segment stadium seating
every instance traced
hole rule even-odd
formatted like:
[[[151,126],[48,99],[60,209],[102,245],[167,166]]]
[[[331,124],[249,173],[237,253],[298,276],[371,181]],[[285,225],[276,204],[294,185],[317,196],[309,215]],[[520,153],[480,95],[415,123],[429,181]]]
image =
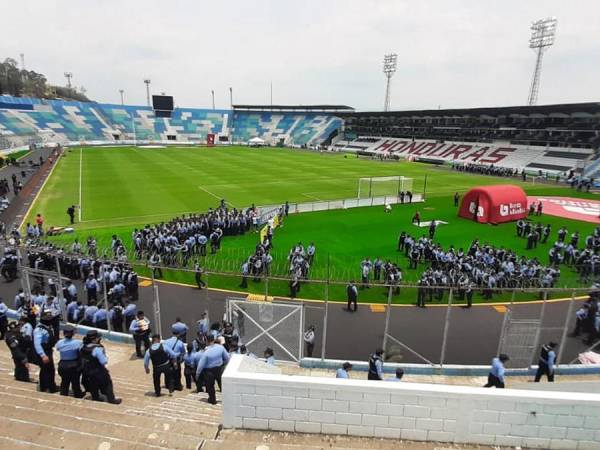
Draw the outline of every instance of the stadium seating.
[[[259,137],[265,140],[267,144],[278,144],[282,141],[284,145],[297,146],[307,146],[318,144],[328,138],[336,129],[340,128],[342,121],[337,118],[323,114],[297,113],[247,112],[235,112],[234,117],[234,123],[233,140],[237,142],[245,142],[254,137]]]
[[[403,159],[413,159],[419,161],[435,163],[474,164],[492,164],[496,166],[522,170],[534,173],[540,170],[552,174],[580,168],[594,156],[594,150],[586,148],[581,148],[528,146],[505,144],[506,145],[466,142],[438,142],[430,140],[420,140],[389,138],[359,137],[353,141],[339,140],[332,146],[336,150],[375,155],[381,155]]]
[[[0,143],[3,147],[13,147],[43,142],[98,141],[114,141],[130,139],[164,141],[205,141],[207,134],[212,133],[238,143],[244,143],[254,137],[260,137],[273,146],[282,142],[290,146],[308,146],[320,144],[341,127],[342,119],[326,114],[287,112],[282,113],[242,111],[234,113],[228,110],[214,110],[187,108],[176,108],[170,118],[157,118],[151,107],[141,106],[89,103],[0,96]]]

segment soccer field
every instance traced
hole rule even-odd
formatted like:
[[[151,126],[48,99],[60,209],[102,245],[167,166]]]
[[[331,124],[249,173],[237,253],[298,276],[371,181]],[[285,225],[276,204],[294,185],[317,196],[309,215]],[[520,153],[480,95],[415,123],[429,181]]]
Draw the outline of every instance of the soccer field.
[[[445,248],[451,244],[466,249],[473,239],[515,249],[520,256],[537,256],[546,264],[550,242],[533,250],[525,250],[525,241],[516,237],[514,223],[495,226],[478,224],[457,217],[452,201],[453,192],[463,193],[473,186],[508,182],[521,185],[532,195],[575,195],[570,189],[553,185],[531,185],[512,180],[466,174],[419,163],[370,160],[347,155],[280,149],[251,149],[243,147],[213,148],[163,148],[153,149],[129,147],[67,149],[32,208],[26,220],[32,221],[36,213],[44,214],[47,226],[65,226],[68,222],[66,210],[70,204],[80,205],[81,220],[75,225],[76,234],[56,237],[58,243],[69,243],[76,237],[83,241],[90,235],[95,236],[101,248],[108,246],[111,234],[118,234],[130,249],[132,228],[169,219],[183,213],[202,212],[217,205],[222,197],[235,207],[321,200],[356,198],[359,177],[404,175],[413,179],[413,192],[422,193],[426,185],[427,203],[394,206],[392,214],[383,214],[383,207],[363,208],[291,215],[283,227],[275,232],[274,275],[287,275],[287,253],[294,243],[315,241],[318,253],[310,274],[312,278],[342,280],[359,279],[360,262],[364,257],[389,259],[401,265],[406,283],[417,281],[419,271],[407,270],[407,259],[395,251],[398,234],[402,231],[418,236],[428,232],[410,224],[410,219],[417,209],[421,212],[422,220],[443,220],[449,223],[438,228],[436,238]],[[243,260],[251,254],[257,241],[257,234],[250,233],[243,236],[224,238],[221,251],[216,255],[207,257],[203,264],[207,270],[237,273]],[[579,230],[583,238],[593,229],[593,225],[544,215],[540,222],[552,224],[552,242],[559,227],[564,224],[572,231]],[[212,287],[237,288],[239,277],[219,277],[211,275]],[[560,286],[577,286],[577,275],[563,267]],[[323,286],[306,286],[300,296],[323,298]],[[381,289],[371,289],[361,295],[361,300],[384,301]],[[287,284],[281,281],[271,283],[270,290],[277,295],[287,295]],[[189,274],[169,273],[172,280],[191,281]],[[414,293],[408,292],[397,298],[399,302],[414,301]],[[250,284],[249,291],[264,292],[262,283]],[[343,285],[334,294],[343,297]]]

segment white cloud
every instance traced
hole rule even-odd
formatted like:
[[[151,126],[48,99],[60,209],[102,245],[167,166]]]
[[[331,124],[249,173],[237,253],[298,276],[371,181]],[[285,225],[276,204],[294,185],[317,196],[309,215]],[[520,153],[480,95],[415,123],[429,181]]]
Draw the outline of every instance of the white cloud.
[[[531,0],[479,1],[326,0],[297,2],[270,0],[229,0],[224,2],[132,0],[118,2],[111,0],[60,0],[48,1],[22,0],[3,5],[3,57],[25,53],[27,67],[45,73],[53,83],[64,83],[63,71],[73,71],[75,85],[84,85],[92,98],[104,102],[119,102],[119,89],[124,88],[127,103],[145,103],[144,77],[151,77],[153,91],[172,94],[180,106],[209,107],[211,89],[215,90],[218,107],[229,107],[229,86],[233,86],[235,103],[269,103],[269,82],[273,82],[274,103],[328,103],[347,104],[362,109],[382,109],[385,80],[381,71],[382,54],[393,51],[399,54],[398,70],[392,82],[393,109],[513,105],[525,103],[535,58],[527,45],[530,21],[553,14],[559,21],[556,44],[547,52],[541,86],[540,103],[593,101],[597,83],[595,76],[600,66],[600,29],[597,25],[600,3],[588,1]]]

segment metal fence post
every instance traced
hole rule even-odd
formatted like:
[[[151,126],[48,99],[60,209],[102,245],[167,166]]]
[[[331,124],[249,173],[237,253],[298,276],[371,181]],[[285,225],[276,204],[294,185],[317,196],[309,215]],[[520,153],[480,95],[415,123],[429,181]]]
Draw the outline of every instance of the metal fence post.
[[[266,302],[268,298],[268,294],[269,278],[268,276],[265,276],[265,284],[264,301]]]
[[[541,331],[543,324],[547,302],[547,291],[543,291],[543,302],[542,307],[539,318],[539,323],[535,339],[531,357],[530,362],[530,367],[536,359],[537,355],[537,351],[539,344],[541,333]]]
[[[325,306],[324,310],[323,329],[322,342],[321,357],[321,361],[324,361],[325,357],[325,353],[327,338],[327,323],[328,319],[329,297],[329,278],[325,285]]]
[[[62,278],[60,268],[60,262],[58,256],[59,255],[55,255],[55,260],[57,275],[57,296],[59,300],[59,304],[61,313],[61,319],[66,322],[66,305],[64,305],[65,300],[64,299],[62,283]]]
[[[162,328],[161,319],[160,304],[158,287],[155,281],[154,271],[152,267],[152,285],[154,305],[154,313],[156,324],[156,329],[158,334],[162,336]]]
[[[387,344],[389,329],[389,323],[391,312],[391,307],[393,288],[392,286],[388,286],[388,297],[387,302],[386,315],[383,338],[382,347],[384,351],[387,351]]]
[[[565,319],[563,331],[560,343],[558,349],[558,354],[556,360],[556,366],[560,365],[564,353],[563,351],[568,333],[569,322],[570,322],[575,302],[575,290],[573,290],[567,313]]]
[[[108,312],[109,314],[108,299],[108,294],[106,282],[106,280],[103,276],[102,284],[103,282],[103,291],[104,305],[107,312],[107,328],[109,332],[112,331],[112,326],[110,318]]]
[[[444,362],[446,350],[447,338],[450,323],[450,319],[452,304],[453,290],[454,289],[450,288],[447,308],[443,336],[442,347],[440,357],[440,367],[442,367]]]

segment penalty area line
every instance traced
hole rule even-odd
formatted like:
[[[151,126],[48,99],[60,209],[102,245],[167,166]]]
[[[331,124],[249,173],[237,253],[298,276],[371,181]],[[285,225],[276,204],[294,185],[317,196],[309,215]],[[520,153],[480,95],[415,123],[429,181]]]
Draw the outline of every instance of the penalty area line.
[[[309,198],[319,201],[323,201],[323,200],[313,195],[306,193],[301,193],[301,195],[303,195]]]
[[[205,192],[215,198],[222,201],[223,197],[217,195],[212,192],[201,186],[198,186],[199,189]],[[228,201],[225,202],[230,205],[235,208],[237,207],[230,202]]]

